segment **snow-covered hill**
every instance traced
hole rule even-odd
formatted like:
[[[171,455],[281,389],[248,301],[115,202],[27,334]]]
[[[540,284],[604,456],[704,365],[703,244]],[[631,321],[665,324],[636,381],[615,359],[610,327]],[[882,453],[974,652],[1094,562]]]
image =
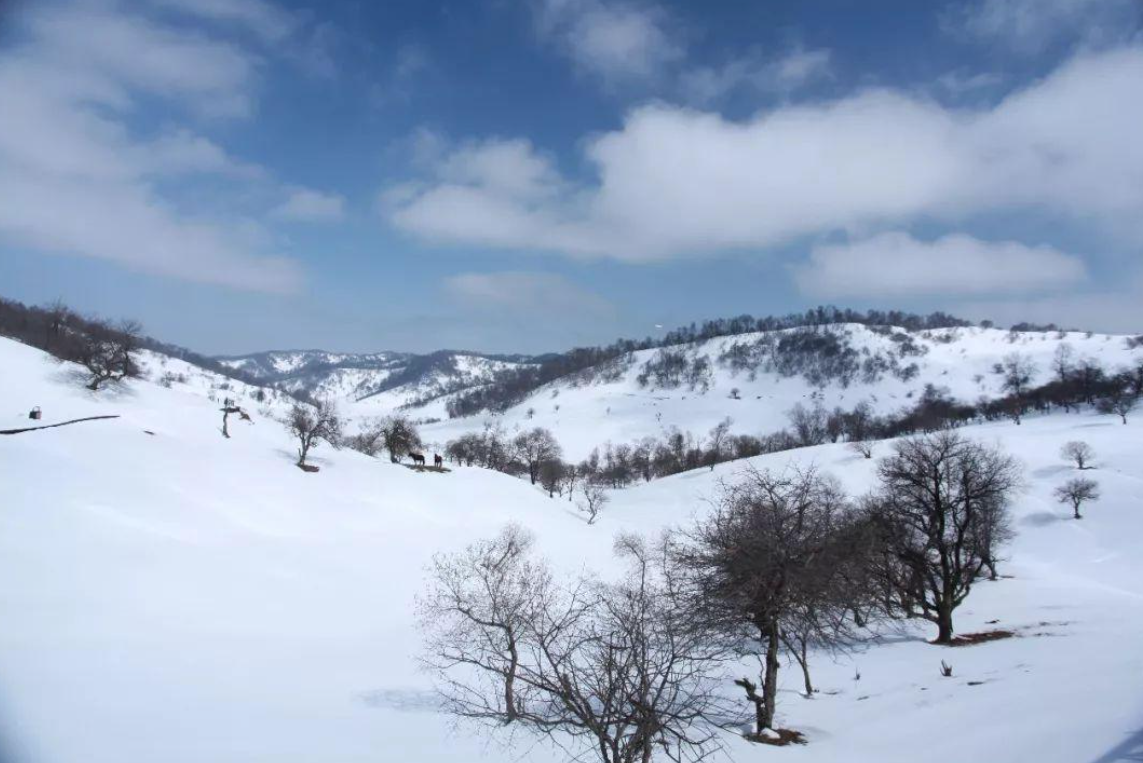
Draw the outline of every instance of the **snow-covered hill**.
[[[596,526],[519,480],[479,469],[457,468],[446,474],[418,473],[349,451],[317,450],[318,475],[300,472],[284,429],[254,405],[253,424],[232,424],[232,439],[220,438],[216,398],[220,381],[195,377],[163,387],[157,377],[92,395],[41,352],[0,338],[0,428],[25,424],[29,408],[42,405],[45,424],[94,414],[120,417],[0,438],[0,756],[8,763],[192,763],[419,761],[558,761],[560,753],[526,739],[506,750],[484,732],[451,731],[414,659],[419,644],[410,607],[431,554],[491,535],[510,520],[533,530],[542,553],[562,572],[615,572],[609,541],[622,530],[649,533],[688,521],[744,463],[729,463],[617,492]],[[784,670],[778,720],[807,734],[810,744],[779,750],[756,747],[727,734],[729,760],[740,763],[784,756],[799,761],[956,762],[991,759],[1045,763],[1111,763],[1143,754],[1143,511],[1143,432],[1136,416],[1124,427],[1113,417],[1071,413],[964,429],[967,435],[999,444],[1024,462],[1027,487],[1015,506],[1016,534],[999,582],[980,584],[958,616],[962,632],[1001,624],[1021,637],[957,650],[927,645],[923,627],[846,656],[815,655],[816,699],[801,699],[796,671]],[[1078,523],[1049,494],[1073,473],[1056,453],[1071,438],[1091,443],[1104,496]],[[859,493],[871,484],[873,463],[832,444],[752,459],[759,468],[813,462]],[[924,360],[960,379],[956,344],[934,346]],[[1117,339],[1072,337],[1078,351],[1112,357]],[[998,355],[1012,348],[976,331],[963,339]],[[725,404],[726,378],[700,398]],[[759,377],[756,393],[794,383]],[[654,400],[630,381],[611,385]],[[942,658],[954,666],[953,679],[938,675]],[[678,417],[706,415],[680,405]],[[1050,339],[1019,343],[1028,352]]]
[[[224,365],[247,373],[260,382],[293,393],[301,393],[338,402],[346,414],[352,418],[387,414],[402,408],[411,408],[410,414],[420,419],[445,417],[445,398],[450,394],[489,382],[496,373],[516,367],[528,359],[521,357],[504,357],[449,351],[441,351],[425,355],[389,352],[362,354],[333,353],[319,350],[273,351],[217,359]]]
[[[895,414],[915,403],[927,384],[936,385],[963,402],[975,403],[981,397],[999,397],[1003,380],[992,368],[1014,352],[1030,358],[1037,368],[1034,385],[1051,380],[1054,354],[1061,345],[1069,346],[1073,362],[1089,358],[1108,371],[1143,361],[1143,347],[1128,347],[1128,337],[1077,332],[1012,332],[1000,329],[962,328],[917,331],[843,324],[812,331],[797,329],[722,337],[689,345],[635,352],[626,358],[545,385],[500,414],[484,413],[442,422],[424,429],[428,439],[443,442],[492,420],[510,432],[542,425],[556,433],[567,457],[578,461],[606,442],[629,443],[647,436],[660,437],[673,426],[700,437],[729,415],[734,433],[767,434],[788,426],[788,411],[797,403],[849,410],[865,400],[877,414]]]

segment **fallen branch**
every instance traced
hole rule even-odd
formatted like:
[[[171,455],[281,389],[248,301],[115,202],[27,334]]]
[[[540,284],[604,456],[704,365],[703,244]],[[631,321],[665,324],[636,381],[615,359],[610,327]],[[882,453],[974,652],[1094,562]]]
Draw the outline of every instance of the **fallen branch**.
[[[32,427],[4,430],[0,430],[0,435],[12,435],[44,429],[55,428],[82,422],[107,419],[114,419],[119,418],[119,415],[105,415],[101,416],[97,416],[81,418],[53,424]]]

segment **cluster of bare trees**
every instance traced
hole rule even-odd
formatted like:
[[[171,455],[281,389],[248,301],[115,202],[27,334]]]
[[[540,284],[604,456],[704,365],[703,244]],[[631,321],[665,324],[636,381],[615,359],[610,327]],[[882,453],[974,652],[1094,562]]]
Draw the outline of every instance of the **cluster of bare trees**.
[[[446,456],[454,462],[469,466],[479,466],[519,476],[527,475],[532,484],[542,483],[553,492],[564,479],[561,447],[553,434],[547,428],[537,427],[510,436],[499,425],[487,424],[481,433],[469,433],[447,443],[445,449]]]
[[[258,384],[253,377],[218,361],[175,345],[161,342],[142,334],[139,325],[133,321],[113,321],[78,313],[58,299],[43,306],[30,306],[0,297],[0,336],[7,336],[43,350],[61,360],[79,362],[82,355],[90,358],[95,368],[85,382],[89,386],[94,383],[96,389],[106,384],[135,376],[139,370],[133,354],[140,349],[147,349],[249,384]],[[125,338],[128,352],[123,352]],[[96,340],[102,335],[102,346]]]
[[[141,325],[137,321],[125,320],[114,324],[99,318],[79,316],[59,300],[43,308],[27,309],[17,303],[2,305],[15,313],[23,313],[24,322],[38,325],[38,332],[29,326],[25,331],[33,340],[32,344],[46,350],[60,360],[76,363],[84,369],[84,383],[87,388],[94,391],[105,385],[142,375],[137,356],[144,344]]]
[[[356,434],[346,439],[345,444],[349,447],[370,456],[375,456],[384,451],[388,453],[391,463],[396,463],[410,454],[422,450],[424,444],[415,424],[407,416],[396,414],[386,417],[365,421]]]
[[[725,485],[712,510],[689,529],[674,531],[652,546],[632,538],[621,539],[620,550],[632,564],[631,574],[613,585],[588,576],[563,586],[530,552],[530,538],[516,527],[496,538],[436,559],[421,614],[428,663],[436,670],[448,708],[459,717],[530,729],[565,746],[570,758],[593,754],[602,762],[700,759],[719,747],[718,729],[752,720],[749,736],[762,741],[775,733],[779,673],[785,657],[799,666],[807,695],[813,696],[810,657],[821,650],[845,650],[874,634],[886,618],[922,618],[937,624],[936,644],[949,644],[954,639],[954,614],[980,578],[994,576],[999,549],[1008,538],[1008,503],[1022,482],[1016,462],[999,450],[947,431],[900,441],[878,467],[879,487],[859,501],[847,496],[834,478],[815,469],[749,472],[739,483]],[[758,663],[758,676],[743,674],[742,665]]]
[[[603,763],[644,763],[661,754],[673,760],[699,761],[718,748],[717,727],[703,721],[721,716],[725,708],[712,673],[725,652],[718,638],[690,616],[690,596],[662,548],[648,548],[639,538],[620,538],[615,552],[629,562],[630,572],[613,584],[585,576],[561,585],[546,565],[533,557],[531,539],[521,528],[509,526],[495,539],[474,544],[457,554],[435,558],[432,588],[419,602],[419,618],[426,637],[428,665],[437,673],[448,710],[461,718],[485,722],[494,727],[519,726],[546,737],[574,759],[592,753]]]
[[[1070,504],[1073,509],[1074,519],[1082,519],[1081,508],[1083,504],[1096,501],[1101,497],[1098,483],[1091,479],[1078,477],[1070,479],[1055,489],[1054,496],[1059,503]],[[1060,457],[1075,464],[1077,471],[1093,470],[1092,462],[1095,457],[1095,452],[1088,443],[1081,441],[1069,441],[1061,448]]]

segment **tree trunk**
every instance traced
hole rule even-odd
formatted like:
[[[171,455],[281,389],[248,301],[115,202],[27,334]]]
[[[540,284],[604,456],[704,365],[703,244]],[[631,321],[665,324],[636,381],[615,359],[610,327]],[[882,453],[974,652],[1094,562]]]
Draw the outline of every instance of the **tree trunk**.
[[[805,639],[799,639],[799,648],[797,660],[802,670],[803,674],[805,692],[806,698],[812,698],[814,693],[810,672],[808,666],[807,644]]]
[[[952,611],[951,603],[941,601],[938,607],[937,623],[938,627],[938,635],[935,643],[942,644],[948,644],[952,642],[954,632],[953,628]]]
[[[994,581],[998,580],[998,574],[994,558],[993,558],[990,552],[984,562],[989,571],[989,580]]]
[[[506,716],[505,723],[510,723],[517,719],[517,711],[514,694],[514,683],[519,662],[518,652],[514,636],[509,632],[508,641],[510,656],[510,664],[504,687],[504,697]]]
[[[761,726],[758,731],[768,728],[772,728],[776,709],[776,700],[780,645],[778,625],[775,623],[770,625],[767,634],[765,661],[765,671],[763,679],[763,714]]]

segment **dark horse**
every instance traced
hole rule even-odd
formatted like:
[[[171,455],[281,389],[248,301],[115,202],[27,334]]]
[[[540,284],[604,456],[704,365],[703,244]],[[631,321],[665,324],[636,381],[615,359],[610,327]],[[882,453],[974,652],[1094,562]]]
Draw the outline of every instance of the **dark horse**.
[[[409,457],[411,458],[415,465],[418,464],[424,467],[425,463],[425,459],[424,455],[420,453],[410,452]]]
[[[443,468],[443,458],[438,454],[434,454],[434,466],[438,468]]]

